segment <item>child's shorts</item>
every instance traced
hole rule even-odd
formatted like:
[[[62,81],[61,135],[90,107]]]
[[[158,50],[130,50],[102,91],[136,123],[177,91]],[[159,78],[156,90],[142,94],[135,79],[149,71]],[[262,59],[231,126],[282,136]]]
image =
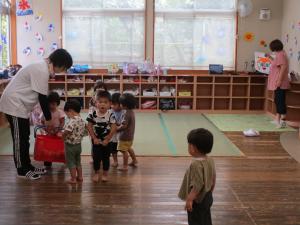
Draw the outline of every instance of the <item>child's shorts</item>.
[[[66,162],[66,166],[70,169],[77,168],[81,167],[81,154],[82,150],[81,143],[79,144],[73,144],[65,143],[65,148]]]
[[[118,150],[117,151],[118,143],[116,142],[110,142],[111,155],[112,154],[117,154]]]
[[[133,141],[119,141],[118,144],[117,150],[120,151],[129,151],[133,144]]]

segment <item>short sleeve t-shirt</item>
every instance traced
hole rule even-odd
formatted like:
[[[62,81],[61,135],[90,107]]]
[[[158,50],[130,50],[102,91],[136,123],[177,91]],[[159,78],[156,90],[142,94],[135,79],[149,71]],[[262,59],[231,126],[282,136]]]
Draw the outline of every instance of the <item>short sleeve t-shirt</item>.
[[[119,127],[122,123],[124,119],[125,112],[126,112],[125,110],[115,111],[112,110],[113,113],[115,117],[117,127],[118,125]],[[115,133],[113,136],[112,140],[110,141],[114,142],[118,142],[118,135],[119,137],[118,133]]]
[[[60,109],[58,109],[54,112],[51,112],[51,115],[53,126],[56,128],[60,127],[60,123],[61,119],[65,117],[65,113]],[[41,117],[41,121],[45,121],[45,118],[42,112]]]
[[[182,200],[186,200],[188,195],[192,189],[193,188],[199,193],[195,201],[199,203],[202,201],[205,196],[205,194],[211,190],[213,186],[214,182],[215,174],[215,167],[213,159],[209,157],[206,158],[201,160],[195,159],[187,170],[183,179],[180,190],[178,194],[178,197]]]
[[[0,100],[0,109],[3,113],[21,118],[28,119],[33,108],[38,102],[38,93],[45,95],[49,94],[48,93],[48,82],[50,74],[48,69],[48,65],[46,61],[42,61],[37,63],[31,64],[21,69],[10,82],[4,91]]]
[[[101,115],[98,112],[96,108],[91,108],[88,115],[87,120],[88,122],[93,124],[94,131],[97,138],[103,141],[108,134],[110,133],[111,129],[111,124],[115,124],[116,123],[114,115],[112,111],[110,110],[108,110],[105,114]]]
[[[277,90],[276,83],[279,78],[280,72],[280,66],[285,65],[287,65],[287,69],[284,71],[284,75],[280,88],[283,89],[288,89],[290,88],[290,84],[288,76],[289,69],[288,68],[288,59],[286,54],[285,51],[279,51],[281,52],[276,52],[276,56],[274,60],[272,62],[270,70],[270,73],[268,77],[268,90]]]
[[[67,137],[66,135],[65,141],[66,143],[75,145],[76,144],[80,144],[82,140],[83,137],[87,134],[84,120],[79,116],[75,116],[74,118],[70,118],[66,123],[63,130],[71,132]]]
[[[127,128],[120,133],[119,138],[120,141],[133,141],[134,137],[135,129],[135,115],[133,110],[126,110],[123,121],[122,120],[122,125],[126,126]]]

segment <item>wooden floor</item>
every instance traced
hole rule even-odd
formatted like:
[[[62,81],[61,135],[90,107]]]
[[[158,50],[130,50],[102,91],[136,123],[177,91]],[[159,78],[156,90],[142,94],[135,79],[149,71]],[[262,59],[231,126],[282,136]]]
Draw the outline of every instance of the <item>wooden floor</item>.
[[[90,179],[91,170],[88,157],[84,157],[84,183],[80,186],[69,186],[63,182],[68,178],[68,174],[58,163],[52,172],[41,180],[32,182],[16,179],[11,157],[0,157],[0,225],[68,224],[72,225],[83,224],[98,224],[113,225],[128,224],[132,225],[139,224],[147,225],[154,224],[187,224],[186,214],[183,208],[185,204],[176,197],[182,177],[191,159],[187,158],[139,158],[140,167],[123,174],[115,170],[111,170],[110,182],[106,184],[93,184]],[[280,145],[278,133],[263,133],[260,138],[245,138],[239,133],[230,132],[226,135],[245,153],[246,157],[232,158],[215,158],[217,169],[217,185],[214,194],[214,203],[212,211],[214,225],[283,225],[300,224],[300,165],[287,155]]]

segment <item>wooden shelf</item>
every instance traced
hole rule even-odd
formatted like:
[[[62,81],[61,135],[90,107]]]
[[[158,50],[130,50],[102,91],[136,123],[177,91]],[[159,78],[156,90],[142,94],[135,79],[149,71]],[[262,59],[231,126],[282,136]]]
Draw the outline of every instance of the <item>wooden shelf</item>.
[[[288,108],[296,109],[300,109],[300,105],[287,105]]]
[[[142,109],[140,105],[149,100],[155,100],[157,104],[156,108],[150,111],[159,110],[159,99],[173,99],[175,104],[175,111],[182,112],[201,111],[214,112],[212,111],[225,112],[245,112],[264,111],[264,106],[267,99],[266,93],[266,76],[244,75],[212,75],[208,74],[194,75],[177,74],[170,75],[154,76],[150,74],[136,74],[132,75],[112,74],[94,74],[75,74],[59,75],[56,81],[49,81],[50,90],[58,88],[67,90],[71,87],[84,89],[84,94],[88,90],[95,84],[96,80],[104,80],[114,77],[121,80],[112,82],[108,81],[104,82],[108,86],[108,90],[113,89],[117,90],[122,94],[125,90],[136,89],[142,94],[144,89],[154,88],[159,92],[165,86],[175,88],[176,96],[147,96],[134,96],[137,100],[137,110],[146,111],[150,109]],[[81,96],[65,96],[65,98],[78,98],[86,110],[89,106],[89,100],[92,96],[85,95]],[[191,105],[191,110],[183,110],[179,109],[180,105]],[[83,80],[79,82],[67,81],[72,77],[79,77]],[[179,92],[190,92],[192,96],[179,96]],[[159,80],[152,82],[145,81],[149,76]],[[271,92],[268,92],[268,99],[273,97]],[[272,102],[268,100],[267,106],[269,107]],[[136,80],[128,82],[127,78]],[[298,94],[299,89],[293,94]],[[187,82],[180,82],[183,80]]]

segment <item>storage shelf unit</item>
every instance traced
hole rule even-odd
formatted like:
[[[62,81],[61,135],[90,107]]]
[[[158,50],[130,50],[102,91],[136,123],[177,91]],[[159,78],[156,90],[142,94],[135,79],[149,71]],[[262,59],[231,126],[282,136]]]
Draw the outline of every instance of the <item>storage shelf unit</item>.
[[[286,97],[287,111],[287,120],[293,122],[300,122],[300,82],[291,82],[291,88],[287,93]],[[266,111],[274,115],[276,114],[276,107],[274,101],[274,91],[267,91],[267,106]]]
[[[261,112],[265,111],[266,100],[272,97],[266,94],[266,85],[267,77],[262,75],[183,75],[166,75],[160,76],[145,74],[126,75],[118,74],[114,75],[98,74],[67,74],[56,76],[55,80],[48,81],[50,90],[64,90],[65,94],[61,96],[63,99],[74,98],[79,99],[84,109],[88,109],[88,104],[91,98],[91,94],[94,83],[98,80],[104,81],[109,90],[122,92],[130,91],[134,92],[136,96],[138,110],[146,110],[141,106],[150,101],[155,104],[151,107],[151,111],[155,110],[159,110],[159,104],[161,99],[170,99],[174,101],[175,111],[206,111],[243,112],[247,113],[252,112]],[[68,96],[67,92],[73,89],[77,89],[81,91],[80,96]],[[174,90],[169,96],[162,92],[166,90]],[[270,108],[269,101],[267,101],[267,108]],[[157,90],[153,94],[151,90]],[[155,96],[150,96],[152,94]]]

